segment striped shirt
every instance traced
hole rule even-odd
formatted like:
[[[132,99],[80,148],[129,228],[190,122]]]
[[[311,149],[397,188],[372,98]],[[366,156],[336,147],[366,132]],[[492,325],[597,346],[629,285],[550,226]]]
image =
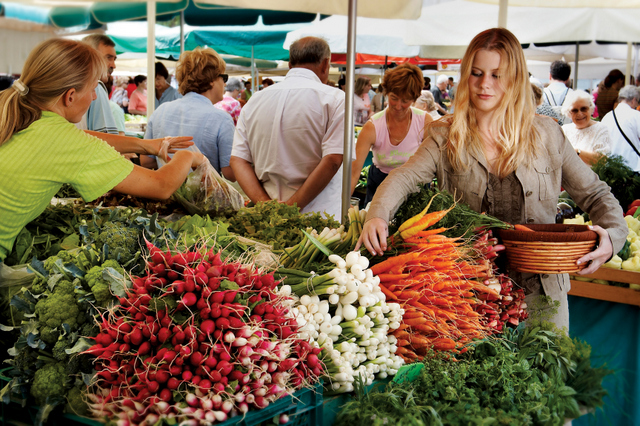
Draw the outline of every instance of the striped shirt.
[[[63,183],[70,183],[86,201],[94,200],[120,183],[132,172],[133,164],[120,155],[117,151],[100,139],[88,135],[60,116],[52,112],[42,111],[42,117],[27,128],[15,134],[0,147],[0,175],[2,179],[0,186],[0,262],[4,259],[11,250],[15,239],[24,226],[43,212]]]

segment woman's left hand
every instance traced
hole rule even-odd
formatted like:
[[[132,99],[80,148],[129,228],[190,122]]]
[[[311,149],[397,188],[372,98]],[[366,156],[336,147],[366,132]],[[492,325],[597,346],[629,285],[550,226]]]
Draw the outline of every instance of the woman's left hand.
[[[597,233],[599,238],[599,246],[593,251],[580,258],[576,263],[580,264],[591,261],[591,263],[584,269],[576,273],[580,275],[590,274],[596,271],[599,267],[610,259],[613,254],[613,247],[608,232],[600,226],[596,225],[594,226],[590,226],[589,228]]]
[[[168,162],[168,155],[176,152],[177,150],[187,148],[194,144],[192,136],[181,136],[179,137],[169,137],[153,139],[148,140],[149,144],[145,147],[148,149],[147,154],[159,156],[163,161]]]

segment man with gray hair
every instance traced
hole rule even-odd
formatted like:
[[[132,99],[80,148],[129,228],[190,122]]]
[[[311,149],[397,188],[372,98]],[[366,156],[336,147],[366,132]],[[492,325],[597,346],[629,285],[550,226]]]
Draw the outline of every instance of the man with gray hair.
[[[635,110],[639,106],[640,94],[637,87],[633,85],[628,85],[620,89],[618,96],[618,104],[615,109],[606,114],[601,122],[608,127],[611,144],[611,155],[621,155],[628,166],[637,172],[640,172],[640,111]]]
[[[82,129],[94,131],[102,133],[119,134],[116,123],[109,105],[109,95],[105,85],[115,68],[115,61],[117,57],[115,50],[115,44],[108,36],[101,34],[92,34],[83,38],[82,41],[95,49],[105,56],[108,66],[107,73],[99,83],[95,90],[97,96],[91,103],[88,111],[77,126]]]
[[[447,113],[446,105],[444,104],[444,100],[448,98],[448,94],[447,89],[449,81],[448,77],[442,73],[436,80],[436,87],[431,89],[436,105],[437,110],[440,115],[446,115]]]
[[[236,129],[230,163],[239,184],[254,203],[276,199],[291,205],[295,204],[304,212],[325,212],[340,220],[341,209],[344,114],[345,93],[325,84],[328,79],[330,63],[330,49],[326,41],[315,37],[303,37],[290,46],[289,70],[284,81],[254,94],[242,109]]]

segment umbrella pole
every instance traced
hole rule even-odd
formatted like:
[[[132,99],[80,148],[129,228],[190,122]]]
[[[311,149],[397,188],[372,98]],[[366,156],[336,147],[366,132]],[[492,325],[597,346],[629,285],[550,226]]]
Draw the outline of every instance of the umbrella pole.
[[[351,186],[352,150],[354,139],[353,112],[354,92],[355,60],[357,5],[357,0],[349,0],[348,11],[347,59],[347,70],[345,90],[344,144],[343,161],[342,203],[342,213],[341,222],[345,222],[347,217],[349,206],[350,208]]]
[[[251,46],[251,88],[252,94],[255,93],[255,71],[254,52],[254,46]]]
[[[578,74],[579,54],[579,43],[577,40],[576,44],[575,61],[574,72],[574,76],[573,89],[575,90],[577,89],[578,81]]]
[[[625,78],[625,85],[629,85],[630,83],[631,71],[631,66],[633,51],[633,47],[631,42],[628,42],[627,45],[628,50],[627,51],[626,73]]]
[[[185,43],[184,28],[185,22],[184,11],[183,9],[180,13],[180,56],[185,50]]]
[[[155,35],[156,13],[156,0],[147,0],[147,23],[148,27],[147,48],[147,109],[147,117],[150,117],[155,108]]]

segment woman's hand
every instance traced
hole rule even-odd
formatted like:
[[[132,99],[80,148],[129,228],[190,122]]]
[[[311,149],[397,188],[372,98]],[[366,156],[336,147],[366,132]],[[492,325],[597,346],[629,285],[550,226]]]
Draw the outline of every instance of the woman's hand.
[[[191,164],[192,169],[195,169],[202,164],[206,162],[208,163],[210,161],[203,154],[194,152],[193,154],[192,165]]]
[[[363,244],[372,255],[383,255],[387,248],[388,226],[386,221],[381,218],[374,218],[365,222],[361,235],[354,250],[357,251]]]
[[[168,162],[168,154],[174,153],[178,150],[186,148],[193,145],[193,137],[189,136],[181,136],[179,137],[170,137],[151,139],[147,140],[148,144],[145,144],[146,154],[151,155],[155,155],[161,158],[163,161]]]
[[[596,250],[593,251],[580,258],[577,262],[578,265],[591,261],[591,263],[584,269],[576,273],[580,275],[590,274],[596,271],[599,267],[610,259],[613,254],[613,248],[609,234],[606,230],[599,226],[596,225],[588,227],[599,235],[599,244]]]

